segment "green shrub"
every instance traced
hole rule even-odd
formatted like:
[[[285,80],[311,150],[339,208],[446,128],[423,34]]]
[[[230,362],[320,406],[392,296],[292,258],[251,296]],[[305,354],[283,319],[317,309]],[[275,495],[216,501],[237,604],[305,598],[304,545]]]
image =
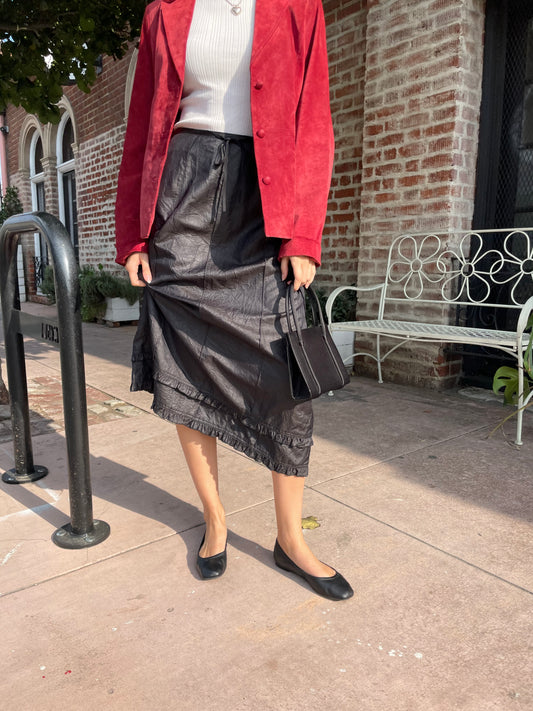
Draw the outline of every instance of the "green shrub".
[[[53,266],[47,265],[44,270],[43,280],[41,286],[41,290],[43,294],[47,296],[52,304],[56,302],[55,286]]]
[[[140,291],[138,287],[133,287],[127,279],[105,272],[101,263],[96,271],[91,265],[84,265],[81,270],[79,276],[81,299],[81,313],[83,321],[91,321],[95,319],[102,318],[106,310],[106,298],[125,298],[131,306],[139,299]]]
[[[106,298],[125,298],[130,305],[138,301],[140,294],[140,289],[132,286],[128,279],[105,272],[101,263],[97,269],[89,265],[85,265],[80,269],[79,278],[81,305],[81,315],[83,322],[103,318],[106,310]],[[53,267],[47,266],[45,270],[41,291],[55,303],[56,298]]]
[[[5,195],[0,198],[0,226],[9,217],[13,215],[23,213],[23,206],[18,195],[18,191],[16,187],[11,186],[6,188]]]
[[[350,322],[356,320],[356,315],[357,293],[352,290],[346,290],[339,294],[333,303],[332,312],[332,322],[340,322],[345,321]]]
[[[340,294],[334,302],[332,312],[332,321],[354,321],[356,309],[357,295],[355,291],[345,291]],[[313,286],[324,315],[326,318],[325,308],[328,295],[322,287],[317,287]],[[312,297],[309,296],[306,300],[306,315],[307,323],[310,324],[313,322],[312,313]]]

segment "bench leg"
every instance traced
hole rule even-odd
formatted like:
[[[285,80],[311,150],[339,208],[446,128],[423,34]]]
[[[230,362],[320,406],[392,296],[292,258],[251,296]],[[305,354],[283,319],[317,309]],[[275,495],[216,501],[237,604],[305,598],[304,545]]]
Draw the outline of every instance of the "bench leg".
[[[381,360],[380,341],[380,334],[377,334],[376,339],[377,366],[378,370],[378,381],[381,385],[383,383],[382,374]]]
[[[524,374],[523,357],[520,351],[519,353],[518,358],[518,390],[517,413],[517,428],[515,444],[518,445],[522,445],[522,423],[523,413],[524,391]]]

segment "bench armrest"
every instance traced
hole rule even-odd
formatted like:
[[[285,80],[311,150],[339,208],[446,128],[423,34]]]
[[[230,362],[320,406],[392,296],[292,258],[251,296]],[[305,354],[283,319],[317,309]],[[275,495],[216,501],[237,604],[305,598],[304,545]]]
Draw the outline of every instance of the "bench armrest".
[[[517,335],[521,336],[526,329],[530,314],[533,312],[533,296],[531,296],[524,304],[521,309],[517,325]]]
[[[366,291],[381,290],[382,294],[385,286],[385,283],[368,286],[344,286],[338,287],[332,291],[327,300],[326,305],[326,313],[329,325],[332,324],[331,314],[334,301],[342,292],[347,290],[352,291]]]

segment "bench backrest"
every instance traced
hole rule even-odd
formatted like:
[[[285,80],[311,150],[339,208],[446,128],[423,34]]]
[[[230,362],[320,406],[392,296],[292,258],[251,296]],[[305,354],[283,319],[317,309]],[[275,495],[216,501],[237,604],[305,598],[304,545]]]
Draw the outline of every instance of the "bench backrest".
[[[410,302],[464,306],[480,305],[498,308],[520,308],[533,293],[533,228],[514,228],[502,230],[483,230],[463,232],[412,234],[401,235],[394,240],[389,251],[384,290],[382,294],[379,317],[383,318],[387,305]]]

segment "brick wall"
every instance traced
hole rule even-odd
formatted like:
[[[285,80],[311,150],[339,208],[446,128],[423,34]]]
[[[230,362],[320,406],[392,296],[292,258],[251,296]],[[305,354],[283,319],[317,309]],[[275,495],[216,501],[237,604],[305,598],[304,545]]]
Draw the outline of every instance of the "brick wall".
[[[80,146],[77,165],[78,173],[77,183],[78,197],[79,241],[79,259],[81,264],[103,265],[107,271],[123,270],[114,263],[115,252],[114,245],[114,208],[119,167],[120,163],[125,126],[123,121],[122,124],[84,142]]]
[[[123,274],[123,270],[114,261],[114,204],[124,136],[126,126],[125,115],[125,100],[126,80],[133,51],[133,46],[121,61],[116,62],[109,58],[104,58],[102,75],[89,94],[84,94],[72,86],[67,89],[66,94],[71,99],[79,130],[78,154],[76,163],[79,239],[79,264],[103,265],[108,270]]]
[[[328,52],[330,63],[330,91],[336,150],[328,214],[324,231],[323,246],[323,263],[317,277],[317,283],[329,288],[354,282],[356,278],[359,244],[360,200],[362,165],[363,112],[366,36],[366,2],[362,0],[324,0],[324,8],[327,26]]]
[[[387,249],[395,235],[402,232],[463,229],[470,226],[473,212],[482,67],[484,0],[375,0],[368,3],[361,202],[360,245],[358,272],[359,286],[381,282],[385,270]],[[443,386],[453,383],[458,372],[458,361],[445,356],[441,347],[416,345],[398,350],[386,364],[386,378],[431,386]],[[361,292],[358,304],[358,318],[372,318],[376,313],[376,297]],[[358,363],[360,372],[375,371],[373,361]],[[433,317],[429,311],[424,318]]]

